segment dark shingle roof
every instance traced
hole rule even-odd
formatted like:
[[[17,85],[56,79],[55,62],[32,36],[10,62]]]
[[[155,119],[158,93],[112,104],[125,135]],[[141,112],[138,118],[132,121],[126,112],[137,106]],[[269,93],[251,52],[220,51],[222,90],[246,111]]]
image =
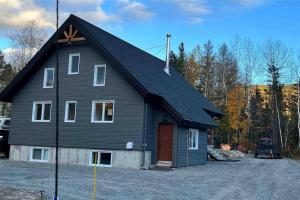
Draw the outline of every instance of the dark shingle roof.
[[[184,124],[189,124],[194,126],[209,127],[214,127],[215,125],[214,121],[210,116],[221,116],[222,114],[216,107],[194,88],[177,72],[170,66],[170,76],[163,71],[165,64],[165,62],[128,43],[97,27],[73,15],[71,15],[57,32],[50,39],[44,46],[41,51],[45,51],[52,46],[55,39],[64,29],[68,24],[72,23],[84,37],[86,37],[89,43],[102,53],[105,58],[126,78],[129,80],[134,87],[138,89],[145,98],[151,98],[159,99],[159,102],[178,120]],[[30,62],[27,65],[16,78],[18,80],[22,79],[21,75],[26,76],[23,71],[29,73],[30,70],[25,68],[34,67],[34,63]],[[13,93],[8,91],[3,91],[0,96],[1,100],[7,100],[12,98]],[[34,60],[39,60],[44,55],[39,55],[40,51],[33,59]],[[10,86],[4,90],[13,89],[15,87]],[[15,85],[16,88],[18,83],[10,83]]]

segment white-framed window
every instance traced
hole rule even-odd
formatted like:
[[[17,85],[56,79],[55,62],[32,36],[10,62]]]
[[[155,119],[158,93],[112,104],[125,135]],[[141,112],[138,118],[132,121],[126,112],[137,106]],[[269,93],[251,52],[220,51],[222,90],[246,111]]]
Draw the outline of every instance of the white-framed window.
[[[65,117],[64,121],[67,122],[75,122],[76,120],[76,112],[77,102],[75,101],[66,101],[65,108]]]
[[[54,68],[45,68],[44,71],[44,77],[43,84],[43,88],[53,88],[54,80]]]
[[[106,69],[106,65],[104,64],[100,64],[102,65],[95,65],[94,70],[94,77],[93,86],[103,86],[105,85]]]
[[[32,122],[50,122],[51,118],[51,112],[52,102],[50,101],[36,101],[34,102],[33,103],[32,118]]]
[[[110,151],[95,150],[91,150],[90,152],[90,156],[89,163],[92,167],[93,166],[96,164],[96,166],[107,167],[111,167],[112,165],[112,152]]]
[[[100,101],[93,101],[92,104],[91,123],[113,123],[114,113],[114,100],[102,100]]]
[[[198,144],[199,130],[195,129],[189,129],[189,149],[192,150],[197,150],[198,148]]]
[[[77,53],[73,54],[69,54],[69,61],[68,70],[68,74],[79,74],[80,57],[80,53]]]
[[[49,148],[41,147],[32,147],[30,151],[30,161],[43,162],[48,162],[49,160]]]

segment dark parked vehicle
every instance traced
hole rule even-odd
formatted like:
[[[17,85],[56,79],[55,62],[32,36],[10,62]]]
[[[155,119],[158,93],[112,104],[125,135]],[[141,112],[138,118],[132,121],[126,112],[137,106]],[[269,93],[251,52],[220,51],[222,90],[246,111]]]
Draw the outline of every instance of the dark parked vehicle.
[[[9,147],[8,141],[10,125],[10,118],[4,117],[5,116],[0,116],[0,153],[4,154],[7,158],[9,155],[9,151],[10,145]]]
[[[3,153],[7,158],[9,155],[9,146],[8,142],[9,132],[8,130],[0,130],[0,153]]]
[[[272,139],[268,138],[261,138],[259,142],[257,143],[255,153],[255,158],[257,158],[259,156],[267,156],[273,158],[279,158],[281,157],[279,149],[273,144]]]

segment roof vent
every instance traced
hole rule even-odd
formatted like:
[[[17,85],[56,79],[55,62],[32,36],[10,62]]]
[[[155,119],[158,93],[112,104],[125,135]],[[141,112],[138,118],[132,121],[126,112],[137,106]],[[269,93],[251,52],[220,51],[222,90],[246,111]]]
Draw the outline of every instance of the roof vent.
[[[167,37],[166,52],[166,65],[164,69],[165,72],[169,75],[170,75],[169,69],[170,55],[170,40],[171,36],[172,35],[168,34],[165,36]]]

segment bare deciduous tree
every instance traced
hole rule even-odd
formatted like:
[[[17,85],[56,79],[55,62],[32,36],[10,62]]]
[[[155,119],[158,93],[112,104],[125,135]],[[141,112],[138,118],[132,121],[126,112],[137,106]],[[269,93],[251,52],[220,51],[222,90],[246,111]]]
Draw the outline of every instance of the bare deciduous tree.
[[[47,38],[47,34],[46,30],[39,27],[37,25],[34,21],[30,21],[24,28],[17,30],[13,34],[9,35],[9,37],[11,44],[10,61],[16,71],[20,71],[27,63],[32,57],[41,47],[45,42]]]

